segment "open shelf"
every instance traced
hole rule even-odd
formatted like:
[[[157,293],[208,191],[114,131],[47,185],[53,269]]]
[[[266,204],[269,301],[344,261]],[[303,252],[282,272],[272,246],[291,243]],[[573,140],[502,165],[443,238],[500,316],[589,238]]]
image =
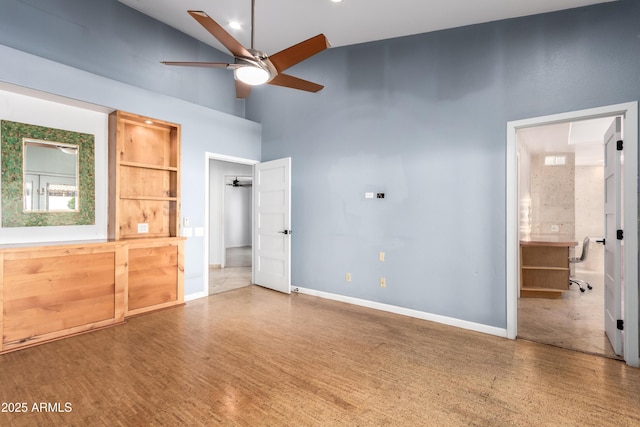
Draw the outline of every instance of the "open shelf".
[[[177,237],[180,233],[180,125],[160,120],[120,111],[115,111],[110,116],[109,151],[110,195],[108,237],[115,240],[126,238],[143,238],[156,236]]]

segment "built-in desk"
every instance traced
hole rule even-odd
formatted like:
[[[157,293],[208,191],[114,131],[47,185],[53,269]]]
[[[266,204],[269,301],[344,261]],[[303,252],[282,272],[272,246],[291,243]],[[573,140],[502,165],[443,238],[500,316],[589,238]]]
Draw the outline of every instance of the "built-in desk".
[[[562,298],[562,293],[569,290],[570,267],[569,262],[569,250],[578,243],[561,235],[532,235],[520,241],[520,296],[527,298]]]

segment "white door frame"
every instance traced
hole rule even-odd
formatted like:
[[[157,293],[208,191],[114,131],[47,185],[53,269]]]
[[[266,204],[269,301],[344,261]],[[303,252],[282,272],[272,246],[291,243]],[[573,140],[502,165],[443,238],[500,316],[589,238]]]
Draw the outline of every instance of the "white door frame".
[[[623,131],[625,164],[622,178],[623,184],[624,247],[623,259],[630,261],[624,263],[624,300],[623,304],[624,316],[624,357],[627,364],[636,367],[640,367],[640,352],[638,323],[640,307],[638,296],[638,124],[638,102],[620,104],[507,122],[506,173],[506,303],[507,327],[507,338],[515,339],[517,335],[518,263],[519,265],[518,190],[517,144],[516,133],[518,129],[556,123],[621,115],[624,116]]]
[[[204,160],[205,174],[205,191],[204,198],[205,202],[204,223],[204,234],[205,238],[204,245],[204,278],[203,282],[202,295],[207,296],[209,295],[209,241],[210,201],[210,160],[216,160],[240,164],[250,165],[253,166],[261,161],[213,153],[209,152],[205,152]],[[253,211],[252,213],[252,224],[253,222]]]

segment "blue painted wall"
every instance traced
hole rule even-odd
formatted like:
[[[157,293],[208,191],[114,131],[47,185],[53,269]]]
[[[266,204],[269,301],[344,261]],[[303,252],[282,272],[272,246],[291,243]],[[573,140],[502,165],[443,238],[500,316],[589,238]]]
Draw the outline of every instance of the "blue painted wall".
[[[115,0],[0,0],[0,44],[96,74],[152,91],[192,102],[220,111],[244,117],[244,100],[236,100],[232,73],[219,70],[197,68],[171,67],[161,64],[162,60],[185,61],[230,61],[232,57],[206,45]]]
[[[230,57],[113,0],[0,0],[0,81],[101,106],[101,111],[119,109],[182,124],[182,215],[190,218],[191,227],[207,227],[205,219],[205,173],[208,168],[207,152],[255,160],[261,159],[260,124],[244,119],[244,101],[236,101],[232,74],[210,70],[165,67],[159,61],[170,59],[181,60],[195,52],[197,59],[224,60]],[[204,288],[206,269],[204,237],[189,237],[185,245],[185,294],[187,298],[199,295]],[[22,234],[16,241],[40,242],[37,230],[2,230],[1,243],[12,243],[5,231]],[[95,159],[106,170],[106,155]],[[72,234],[64,236],[58,240],[73,240],[79,237]],[[33,117],[31,123],[38,124],[38,117]],[[99,196],[106,199],[106,191]]]
[[[292,74],[327,85],[323,91],[313,95],[276,87],[254,92],[247,107],[247,117],[262,123],[262,160],[291,156],[293,191],[292,281],[298,286],[385,303],[498,327],[506,327],[505,226],[506,193],[505,189],[506,121],[638,100],[640,96],[640,2],[624,1],[324,51],[290,70]],[[385,200],[364,199],[365,192],[385,192]],[[382,275],[387,278],[387,288],[382,290],[377,282]],[[379,251],[386,251],[386,262],[377,261]],[[345,283],[345,272],[352,273],[352,283]]]
[[[595,6],[329,50],[289,70],[292,74],[325,84],[327,88],[315,95],[274,87],[257,88],[246,102],[234,100],[231,75],[206,70],[165,68],[159,60],[203,59],[218,60],[229,57],[112,0],[0,0],[0,43],[68,66],[35,71],[26,64],[14,63],[7,67],[7,57],[0,57],[0,80],[187,124],[183,129],[183,214],[199,225],[203,220],[203,151],[267,160],[290,155],[293,159],[293,281],[294,285],[395,305],[497,327],[505,327],[505,185],[506,121],[637,100],[640,92],[640,2],[625,0]],[[202,239],[188,241],[187,293],[196,291],[202,276]],[[262,155],[255,143],[260,127],[238,118],[237,123],[221,112],[242,116],[262,124]],[[385,200],[365,200],[364,192],[385,192]],[[376,260],[379,250],[387,253],[384,264]],[[387,278],[387,289],[377,286],[381,275]],[[351,272],[354,281],[345,283],[344,273]],[[87,77],[84,71],[107,79]]]

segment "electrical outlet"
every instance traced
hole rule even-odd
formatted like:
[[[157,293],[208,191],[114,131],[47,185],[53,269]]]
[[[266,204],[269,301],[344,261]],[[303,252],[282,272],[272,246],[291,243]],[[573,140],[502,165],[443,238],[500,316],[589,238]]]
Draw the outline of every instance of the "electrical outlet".
[[[382,288],[386,288],[386,278],[382,277],[380,279],[380,287]]]
[[[347,273],[346,272],[345,277],[346,282],[351,282],[352,278],[351,277],[351,273]]]
[[[379,256],[378,258],[380,262],[384,262],[385,260],[385,252],[381,251],[380,253],[379,251]]]
[[[137,229],[138,233],[148,233],[149,231],[149,224],[147,223],[138,223],[137,225]]]

